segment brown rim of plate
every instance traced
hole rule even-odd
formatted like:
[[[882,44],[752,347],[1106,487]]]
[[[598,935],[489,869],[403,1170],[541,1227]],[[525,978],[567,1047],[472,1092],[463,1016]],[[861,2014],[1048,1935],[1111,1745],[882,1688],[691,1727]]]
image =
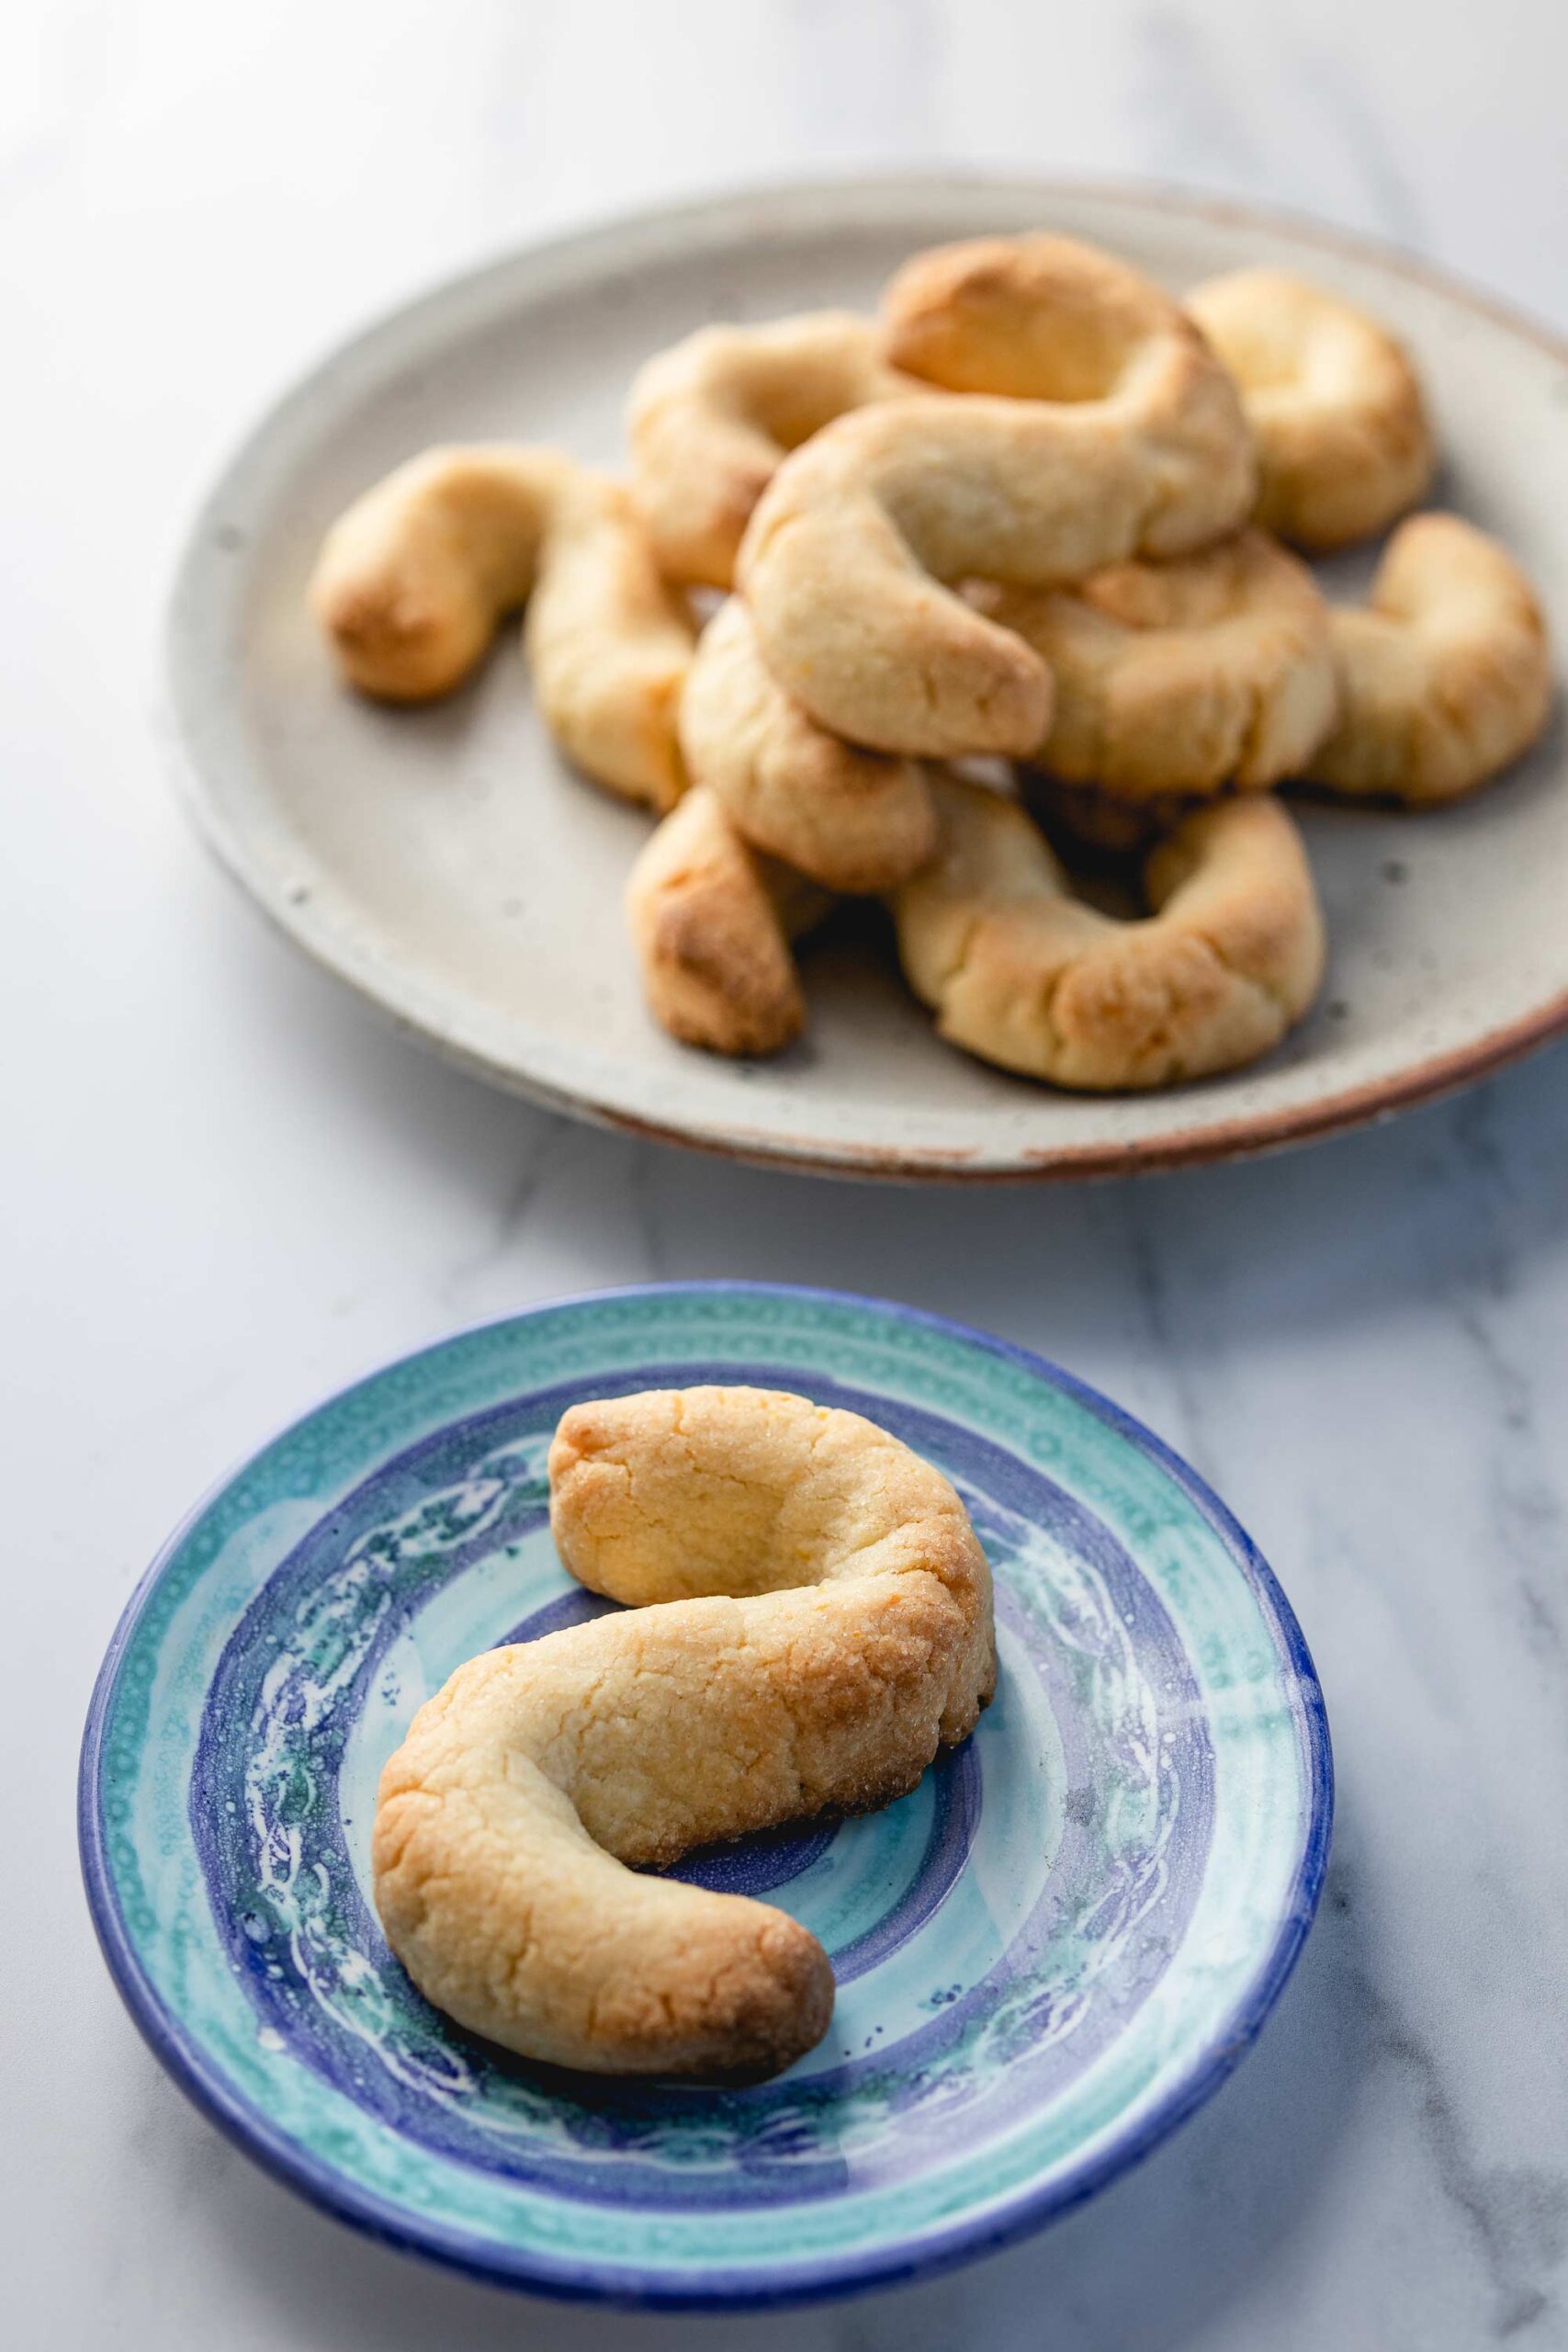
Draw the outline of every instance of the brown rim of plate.
[[[291,942],[406,1034],[487,1081],[560,1113],[637,1137],[771,1170],[874,1182],[1012,1184],[1096,1180],[1233,1160],[1323,1140],[1449,1095],[1522,1058],[1568,1031],[1568,989],[1510,1023],[1396,1073],[1293,1108],[1197,1126],[1129,1143],[1025,1148],[1012,1167],[972,1167],[977,1146],[888,1148],[765,1137],[738,1126],[719,1134],[661,1125],[529,1079],[415,1023],[379,999],[256,888],[206,791],[192,791],[194,762],[181,745],[182,797],[219,862]],[[644,220],[701,220],[727,202],[863,195],[871,187],[979,194],[987,188],[1037,188],[1043,202],[1084,197],[1137,210],[1176,210],[1235,228],[1258,226],[1353,261],[1371,262],[1508,330],[1568,368],[1568,338],[1511,303],[1389,241],[1330,225],[1284,208],[1204,193],[1163,181],[972,171],[920,173],[871,169],[847,180],[802,178],[716,189],[642,212]],[[630,216],[618,210],[489,256],[456,277],[479,279],[525,250],[585,243]],[[391,317],[456,281],[450,277],[416,291],[381,315]]]

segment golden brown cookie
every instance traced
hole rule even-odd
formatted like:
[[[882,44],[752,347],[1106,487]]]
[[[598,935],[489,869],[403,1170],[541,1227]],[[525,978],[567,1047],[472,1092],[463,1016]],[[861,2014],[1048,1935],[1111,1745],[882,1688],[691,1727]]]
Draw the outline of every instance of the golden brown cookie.
[[[1048,668],[1020,639],[976,613],[951,587],[972,575],[1027,588],[1069,582],[1131,555],[1176,555],[1239,525],[1253,502],[1253,457],[1234,386],[1190,321],[1161,291],[1106,255],[1063,239],[989,240],[919,257],[896,277],[884,306],[888,354],[900,366],[969,394],[896,397],[838,419],[785,459],[756,505],[737,570],[769,669],[821,725],[878,751],[940,757],[1031,753],[1049,724]]]
[[[832,2009],[832,1972],[817,1939],[773,1906],[645,1873],[697,1846],[818,1814],[878,1807],[912,1787],[941,1748],[966,1737],[995,1683],[990,1583],[985,1556],[957,1495],[939,1472],[869,1420],[787,1394],[744,1388],[653,1392],[572,1408],[561,1419],[550,1454],[551,1521],[564,1563],[588,1588],[630,1605],[625,1612],[475,1658],[422,1709],[382,1776],[373,1841],[376,1902],[390,1944],[423,1994],[464,2026],[529,2058],[603,2073],[763,2076],[780,2071],[821,2038]]]
[[[937,834],[934,806],[923,770],[913,761],[859,750],[823,729],[777,685],[761,660],[750,615],[739,598],[724,604],[699,640],[682,699],[679,739],[691,783],[712,789],[744,838],[831,890],[851,894],[883,890],[908,877],[931,854]]]
[[[834,417],[909,386],[883,362],[875,324],[851,313],[827,311],[750,326],[717,325],[703,329],[646,363],[633,385],[628,415],[635,491],[662,571],[672,581],[730,587],[737,548],[755,503],[784,456]]]
[[[970,783],[936,780],[944,839],[933,865],[895,894],[893,904],[903,967],[915,992],[937,1012],[940,1035],[984,1059],[1056,1085],[1088,1091],[1145,1090],[1243,1066],[1272,1047],[1310,1003],[1321,976],[1325,942],[1316,896],[1299,831],[1272,796],[1220,799],[1182,819],[1145,861],[1147,919],[1119,922],[1079,899],[1038,831],[1018,804]]]
[[[1342,795],[1388,797],[1416,806],[1444,802],[1474,790],[1522,754],[1542,732],[1552,703],[1550,649],[1542,613],[1528,580],[1498,543],[1456,515],[1429,513],[1410,518],[1393,536],[1379,566],[1368,607],[1335,610],[1331,637],[1340,678],[1340,721],[1304,769],[1309,780]]]
[[[363,691],[394,701],[421,701],[451,690],[479,664],[505,613],[527,603],[525,647],[544,720],[566,754],[587,774],[626,797],[668,808],[684,787],[676,737],[677,707],[693,644],[690,619],[661,580],[626,489],[553,451],[502,446],[436,448],[401,467],[358,500],[329,532],[312,577],[311,602],[346,676]]]
[[[807,1009],[790,942],[827,911],[827,894],[746,843],[710,789],[694,787],[661,822],[640,851],[627,883],[625,905],[649,1009],[664,1028],[681,1042],[731,1056],[771,1055],[794,1041],[804,1026]]]
[[[1404,347],[1379,323],[1337,296],[1280,271],[1255,266],[1212,279],[1191,290],[1185,304],[1236,380],[1259,453],[1260,481],[1257,521],[1308,549],[1327,550],[1374,535],[1423,497],[1435,464],[1432,438],[1419,382]]]
[[[1052,723],[1032,758],[1063,780],[1099,786],[1101,796],[1135,801],[1265,787],[1301,771],[1333,723],[1337,699],[1327,607],[1310,571],[1265,534],[1249,529],[1196,553],[1162,561],[1126,561],[1097,573],[1074,590],[1028,591],[985,586],[974,592],[980,610],[1023,639],[1048,664],[1056,686]]]

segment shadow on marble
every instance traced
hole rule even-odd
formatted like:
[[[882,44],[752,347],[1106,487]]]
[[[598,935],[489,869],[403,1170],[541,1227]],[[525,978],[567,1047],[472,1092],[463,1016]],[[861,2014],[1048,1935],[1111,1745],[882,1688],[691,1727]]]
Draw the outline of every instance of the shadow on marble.
[[[1226,2307],[1280,2258],[1282,2244],[1305,2226],[1355,2107],[1361,2040],[1345,2015],[1344,1988],[1362,1976],[1354,1913],[1334,1904],[1331,1894],[1290,1986],[1263,2037],[1220,2094],[1167,2144],[1111,2189],[1023,2245],[921,2286],[798,2312],[696,2321],[684,2314],[642,2316],[556,2304],[481,2288],[366,2242],[299,2202],[246,2164],[228,2165],[200,2222],[249,2315],[265,2318],[266,2340],[310,2343],[320,2352],[427,2352],[459,2342],[470,2352],[529,2344],[535,2352],[674,2352],[699,2334],[734,2352],[928,2352],[982,2340],[996,2352],[1167,2352],[1209,2341]]]
[[[1040,1301],[1058,1331],[1092,1330],[1112,1303],[1106,1276],[1120,1272],[1134,1294],[1161,1285],[1217,1304],[1225,1293],[1245,1288],[1249,1335],[1269,1341],[1280,1326],[1368,1322],[1450,1282],[1505,1280],[1500,1259],[1524,1259],[1568,1224],[1568,1201],[1556,1176],[1568,1138],[1567,1043],[1449,1102],[1411,1112],[1394,1122],[1276,1157],[1089,1185],[963,1192],[852,1185],[732,1168],[649,1147],[650,1183],[671,1235],[687,1226],[701,1242],[661,1271],[682,1275],[723,1270],[883,1290],[983,1323],[987,1298],[1012,1301],[1011,1330],[1026,1301]],[[1160,1301],[1143,1296],[1142,1306],[1156,1320]]]

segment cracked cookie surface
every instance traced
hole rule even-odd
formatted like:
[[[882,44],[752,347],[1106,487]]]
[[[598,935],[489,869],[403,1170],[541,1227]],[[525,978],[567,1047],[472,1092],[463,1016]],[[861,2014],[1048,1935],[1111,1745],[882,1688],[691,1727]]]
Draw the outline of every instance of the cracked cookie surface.
[[[1274,268],[1250,266],[1206,281],[1190,291],[1185,305],[1239,385],[1260,462],[1257,522],[1307,549],[1325,551],[1353,543],[1384,528],[1426,493],[1435,464],[1432,434],[1419,381],[1403,346],[1381,323],[1328,290]]]
[[[764,2077],[790,2064],[826,2031],[834,1993],[829,1960],[810,1932],[771,1905],[638,1873],[699,1845],[819,1814],[872,1810],[910,1789],[941,1748],[968,1736],[996,1677],[989,1567],[958,1497],[942,1475],[871,1421],[784,1392],[714,1387],[647,1393],[571,1408],[550,1448],[551,1521],[562,1559],[581,1583],[627,1604],[626,1612],[472,1659],[420,1712],[382,1776],[373,1845],[377,1904],[391,1946],[425,1995],[466,2027],[528,2057],[593,2071]]]
[[[1335,609],[1330,641],[1339,674],[1340,719],[1303,771],[1310,782],[1347,797],[1383,797],[1413,807],[1441,804],[1474,791],[1520,757],[1540,736],[1551,713],[1552,691],[1549,639],[1541,606],[1528,579],[1499,543],[1456,515],[1429,512],[1406,520],[1387,542],[1366,606]]]
[[[1197,553],[1162,562],[1130,561],[1107,568],[1071,590],[1032,592],[983,587],[973,593],[988,616],[1021,635],[1049,664],[1056,686],[1052,723],[1032,759],[1066,783],[1094,785],[1115,798],[1134,802],[1264,788],[1301,771],[1334,722],[1337,698],[1328,607],[1307,568],[1259,530],[1247,530]]]
[[[694,634],[688,616],[658,571],[647,537],[626,487],[554,450],[499,444],[438,447],[407,462],[361,496],[327,533],[311,579],[310,603],[344,675],[362,691],[391,702],[423,702],[451,691],[482,661],[505,614],[526,605],[524,648],[543,718],[562,752],[584,773],[624,797],[666,809],[684,789],[675,725]]]
[[[882,306],[888,358],[934,389],[841,415],[785,459],[756,505],[740,548],[737,574],[773,675],[827,729],[878,751],[941,758],[1032,752],[1049,724],[1051,681],[1047,665],[1017,637],[977,615],[953,590],[971,576],[1031,589],[1070,581],[1126,557],[1180,554],[1241,525],[1254,499],[1254,457],[1235,387],[1190,319],[1148,279],[1095,249],[1051,235],[981,240],[918,255],[895,277]]]
[[[1145,859],[1144,882],[1152,912],[1142,921],[1118,922],[1074,896],[1066,875],[1024,809],[1001,795],[952,777],[936,782],[944,838],[935,861],[892,899],[900,954],[910,986],[937,1013],[939,1034],[984,1060],[1071,1089],[1103,1091],[1161,1086],[1247,1063],[1275,1046],[1315,994],[1324,958],[1323,924],[1309,865],[1293,820],[1271,796],[1221,799],[1186,815]]]

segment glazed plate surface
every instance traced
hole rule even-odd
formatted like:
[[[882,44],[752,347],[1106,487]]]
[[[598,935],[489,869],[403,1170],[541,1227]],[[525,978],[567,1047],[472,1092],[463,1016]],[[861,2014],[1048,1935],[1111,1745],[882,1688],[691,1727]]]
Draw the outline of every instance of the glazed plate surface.
[[[648,1019],[620,913],[621,890],[649,820],[566,771],[536,722],[512,628],[479,678],[452,699],[416,710],[378,709],[341,687],[304,606],[311,559],[333,516],[385,470],[431,442],[479,437],[547,441],[618,466],[626,388],[642,359],[707,321],[871,301],[890,268],[915,247],[952,236],[1044,225],[1107,244],[1178,290],[1211,273],[1258,261],[1301,271],[1365,304],[1408,339],[1429,385],[1447,465],[1437,496],[1504,538],[1540,586],[1561,644],[1568,630],[1568,348],[1389,254],[1265,217],[1161,192],[924,177],[790,188],[652,213],[527,251],[434,292],[345,345],[271,413],[234,459],[196,525],[175,589],[170,637],[172,714],[186,803],[226,864],[299,944],[410,1030],[491,1080],[587,1116],[710,1149],[836,1172],[951,1179],[1089,1174],[1221,1157],[1329,1132],[1463,1082],[1568,1022],[1568,944],[1558,878],[1568,866],[1568,801],[1559,729],[1513,777],[1467,806],[1423,817],[1308,807],[1303,820],[1328,918],[1332,962],[1318,1008],[1278,1053],[1250,1071],[1144,1098],[1075,1099],[987,1069],[939,1044],[881,943],[832,936],[806,953],[811,1035],[776,1062],[737,1065],[679,1047]],[[1366,567],[1341,569],[1335,593],[1355,592]]]
[[[399,1361],[310,1413],[228,1478],[175,1536],[132,1600],[104,1665],[84,1746],[80,1821],[89,1898],[115,1979],[158,2056],[210,2116],[284,2180],[370,2233],[491,2278],[559,2293],[699,2307],[784,2301],[908,2278],[1005,2242],[1093,2191],[1142,2154],[1214,2089],[1265,2019],[1311,1923],[1327,1853],[1332,1782],[1323,1700],[1298,1625],[1268,1568],[1216,1498],[1146,1430],[1048,1364],[957,1326],[836,1293],[719,1283],[610,1293],[533,1309]],[[580,2079],[527,2068],[464,2036],[422,2001],[385,1946],[369,1896],[367,1852],[378,1773],[418,1706],[468,1657],[602,1611],[559,1566],[547,1532],[545,1452],[560,1410],[579,1397],[712,1380],[787,1386],[870,1414],[942,1466],[963,1493],[997,1573],[1000,1686],[975,1736],[884,1813],[690,1856],[681,1874],[782,1904],[822,1938],[836,1968],[838,2004],[824,2043],[774,2083],[732,2092]]]

